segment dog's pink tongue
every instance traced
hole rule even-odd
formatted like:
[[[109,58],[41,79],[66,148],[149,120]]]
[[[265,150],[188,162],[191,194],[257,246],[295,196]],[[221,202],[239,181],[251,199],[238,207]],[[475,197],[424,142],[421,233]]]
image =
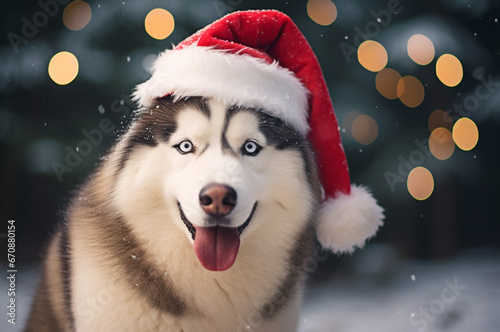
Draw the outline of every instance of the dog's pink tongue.
[[[213,227],[197,227],[194,243],[194,249],[197,256],[200,261],[205,268],[212,271],[224,271],[231,267],[234,263],[239,249],[240,241],[238,229],[218,226]]]

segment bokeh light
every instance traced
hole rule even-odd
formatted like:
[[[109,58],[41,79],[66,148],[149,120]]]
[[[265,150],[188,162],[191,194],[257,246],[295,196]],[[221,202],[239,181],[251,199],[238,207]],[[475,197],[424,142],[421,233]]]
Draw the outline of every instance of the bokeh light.
[[[375,120],[371,117],[367,115],[358,115],[354,120],[352,126],[352,135],[355,140],[364,145],[368,145],[374,142],[378,135],[378,126]]]
[[[463,68],[461,63],[459,59],[453,55],[449,54],[444,54],[437,60],[436,65],[436,74],[440,81],[445,85],[451,87],[458,85],[461,81],[463,77]]]
[[[373,72],[377,72],[381,70],[386,66],[388,59],[387,51],[380,43],[371,40],[367,40],[362,43],[359,47],[357,53],[359,62],[362,66],[368,70]]]
[[[423,102],[425,95],[424,88],[420,80],[413,76],[407,75],[400,79],[397,85],[397,95],[403,104],[409,107],[413,108],[419,106]]]
[[[434,59],[435,53],[434,45],[431,40],[427,37],[421,34],[415,34],[408,40],[407,47],[407,51],[410,58],[415,62],[420,65],[426,65],[430,63]]]
[[[429,141],[429,150],[437,159],[441,160],[445,160],[451,157],[455,149],[455,144],[452,138],[452,134],[447,128],[440,127],[433,130],[430,136]]]
[[[453,120],[450,114],[447,112],[443,110],[434,110],[429,117],[428,122],[428,127],[431,132],[435,129],[439,127],[443,127],[449,129],[447,130],[451,130],[453,126]]]
[[[168,11],[161,8],[157,8],[150,11],[147,15],[145,19],[145,29],[148,34],[152,37],[158,40],[162,40],[168,37],[173,31],[175,27],[175,23],[172,14]]]
[[[78,60],[73,54],[69,52],[64,51],[56,54],[52,57],[49,63],[48,67],[48,71],[49,75],[54,82],[60,85],[64,85],[68,84],[74,80],[78,74],[79,68]]]
[[[92,15],[91,7],[84,1],[77,0],[69,3],[65,8],[63,12],[63,23],[69,30],[76,31],[83,29],[91,21]]]
[[[407,181],[407,187],[409,192],[412,197],[418,200],[424,200],[428,198],[432,193],[434,189],[434,180],[432,174],[425,168],[420,166],[413,169],[408,176]]]
[[[332,1],[328,0],[309,0],[307,4],[307,12],[309,17],[316,23],[320,25],[327,26],[331,24],[336,20],[337,16],[337,9],[335,5]]]
[[[455,125],[453,127],[453,139],[457,146],[461,149],[465,151],[469,151],[475,147],[478,141],[479,136],[478,129],[475,123],[470,118],[463,117],[456,121]]]
[[[346,133],[350,138],[353,138],[352,133],[352,126],[354,122],[354,121],[358,116],[362,115],[362,113],[358,111],[350,111],[343,117],[342,122],[342,132]]]
[[[377,73],[375,80],[376,87],[380,94],[385,97],[389,99],[398,99],[397,88],[398,83],[402,76],[395,70],[390,68],[384,68]]]

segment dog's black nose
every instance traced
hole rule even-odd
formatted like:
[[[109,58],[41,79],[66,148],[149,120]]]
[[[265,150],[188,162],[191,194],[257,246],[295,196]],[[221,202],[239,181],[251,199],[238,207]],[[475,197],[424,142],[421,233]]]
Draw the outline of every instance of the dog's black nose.
[[[232,188],[226,185],[213,183],[206,186],[200,191],[199,198],[200,204],[204,211],[209,215],[217,217],[221,217],[225,216],[230,213],[236,204],[237,200],[237,195],[236,191]]]

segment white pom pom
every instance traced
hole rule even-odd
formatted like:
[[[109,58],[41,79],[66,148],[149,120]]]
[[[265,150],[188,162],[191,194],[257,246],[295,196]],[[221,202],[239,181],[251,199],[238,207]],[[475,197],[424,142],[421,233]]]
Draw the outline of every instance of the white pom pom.
[[[318,213],[316,231],[317,237],[320,243],[325,249],[329,249],[337,253],[352,253],[357,247],[362,249],[367,239],[375,235],[378,229],[383,223],[383,210],[365,187],[357,186],[352,185],[350,195],[339,193],[335,199],[329,199],[322,203],[322,205]]]

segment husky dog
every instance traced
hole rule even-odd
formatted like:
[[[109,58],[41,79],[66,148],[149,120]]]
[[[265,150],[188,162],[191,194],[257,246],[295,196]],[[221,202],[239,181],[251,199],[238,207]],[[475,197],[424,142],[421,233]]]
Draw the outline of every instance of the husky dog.
[[[312,249],[314,233],[311,221],[320,200],[320,189],[315,163],[308,143],[295,129],[260,109],[229,105],[211,98],[192,97],[175,101],[172,97],[158,98],[151,107],[139,114],[129,129],[74,198],[67,212],[65,223],[51,242],[27,331],[292,331],[296,328],[304,278],[302,265]]]
[[[288,16],[273,10],[237,12],[228,15],[196,33],[175,47],[160,54],[152,68],[152,77],[137,87],[134,96],[139,106],[135,120],[75,197],[67,211],[65,221],[51,243],[42,270],[42,278],[28,325],[27,331],[292,331],[296,329],[306,266],[316,235],[322,247],[337,253],[352,251],[363,246],[382,224],[383,212],[366,188],[352,185],[331,100],[317,59],[304,37]]]

